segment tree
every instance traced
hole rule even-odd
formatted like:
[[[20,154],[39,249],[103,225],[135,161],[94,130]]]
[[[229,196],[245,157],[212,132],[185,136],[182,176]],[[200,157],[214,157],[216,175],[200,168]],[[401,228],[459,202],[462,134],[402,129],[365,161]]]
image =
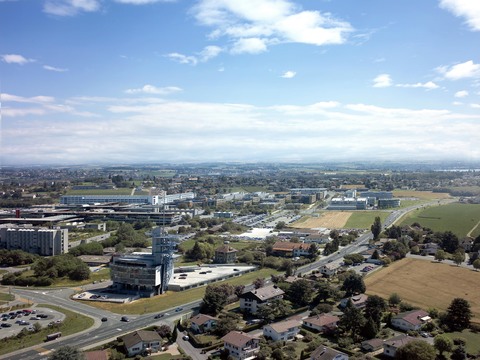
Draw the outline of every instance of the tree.
[[[371,226],[371,231],[375,240],[377,240],[381,232],[382,228],[381,220],[379,216],[377,216],[376,218],[375,216],[374,222]]]
[[[396,306],[400,304],[402,300],[398,293],[392,293],[389,298],[388,301],[389,305],[392,306]]]
[[[262,288],[265,284],[265,279],[263,278],[258,278],[254,280],[253,284],[256,290],[257,289]]]
[[[341,288],[341,290],[342,290],[346,292],[345,297],[349,297],[355,294],[364,293],[366,289],[366,287],[363,279],[361,275],[353,273],[348,275],[345,279]]]
[[[450,359],[453,360],[464,360],[467,358],[465,348],[463,345],[459,345],[461,346],[457,346],[452,353]]]
[[[387,309],[387,305],[384,299],[377,295],[370,295],[366,301],[365,305],[365,316],[372,319],[375,323],[378,329],[380,325],[383,313]]]
[[[451,331],[461,331],[469,327],[472,314],[469,302],[462,298],[456,298],[452,300],[452,301],[447,310],[447,313],[444,319],[445,324],[449,327]]]
[[[314,290],[312,282],[305,279],[300,279],[293,282],[287,291],[287,295],[290,301],[294,304],[300,306],[304,306],[310,303],[314,294]]]
[[[365,325],[367,321],[363,314],[361,310],[357,308],[349,301],[346,307],[343,312],[344,312],[343,316],[340,319],[339,324],[339,328],[343,331],[348,333],[348,331],[355,342],[359,334]]]
[[[462,251],[456,250],[452,257],[453,262],[458,266],[460,266],[465,260],[465,253]]]
[[[215,328],[215,333],[220,336],[223,336],[227,334],[231,331],[238,330],[240,319],[241,321],[241,316],[238,314],[230,312],[225,312],[220,315]]]
[[[277,319],[282,318],[288,316],[291,312],[291,306],[283,299],[274,299],[269,303],[263,306],[260,306],[256,314],[261,318],[265,320],[265,322],[269,323]]]
[[[446,352],[451,352],[453,348],[453,344],[452,340],[448,337],[444,335],[436,335],[434,339],[434,345],[435,349],[439,351],[440,356],[443,357],[443,353]]]
[[[326,302],[329,298],[333,297],[336,291],[336,290],[333,286],[328,283],[324,282],[323,282],[318,285],[317,296],[317,301],[321,301]]]
[[[48,358],[48,360],[84,360],[85,358],[84,354],[78,349],[74,347],[70,346],[66,345],[68,346],[63,346],[53,351]]]
[[[314,243],[312,243],[309,248],[309,255],[310,259],[315,260],[317,258],[318,254],[318,246]]]
[[[480,259],[477,258],[473,263],[474,264],[472,264],[476,271],[478,271],[480,268]]]
[[[156,329],[156,331],[162,338],[166,338],[171,337],[172,331],[172,330],[169,325],[163,324]]]
[[[451,231],[447,231],[445,232],[440,234],[436,234],[437,236],[440,240],[442,248],[447,252],[452,253],[456,251],[459,246],[459,240],[457,236],[453,233]]]
[[[227,303],[229,296],[233,295],[234,291],[233,286],[226,284],[220,285],[208,285],[206,289],[205,294],[203,298],[201,308],[201,312],[207,314],[215,316],[222,310]]]
[[[438,249],[435,254],[435,260],[436,260],[440,262],[444,260],[445,260],[446,256],[446,252],[444,250],[440,249]]]
[[[396,351],[395,356],[395,360],[435,360],[436,356],[435,348],[431,345],[424,341],[420,340],[414,340],[402,346]]]
[[[375,321],[370,317],[368,317],[368,318],[365,325],[362,330],[362,335],[367,339],[371,339],[375,338],[378,332],[379,328]]]

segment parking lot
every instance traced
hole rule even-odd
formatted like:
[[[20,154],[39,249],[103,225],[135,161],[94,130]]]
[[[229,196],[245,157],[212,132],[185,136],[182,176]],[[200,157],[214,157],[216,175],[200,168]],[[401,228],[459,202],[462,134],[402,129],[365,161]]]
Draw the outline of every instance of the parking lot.
[[[65,315],[49,308],[44,308],[37,307],[29,309],[14,310],[0,314],[0,339],[16,335],[25,328],[30,331],[34,331],[34,324],[38,323],[43,327],[53,326],[50,324],[60,323],[65,317]]]

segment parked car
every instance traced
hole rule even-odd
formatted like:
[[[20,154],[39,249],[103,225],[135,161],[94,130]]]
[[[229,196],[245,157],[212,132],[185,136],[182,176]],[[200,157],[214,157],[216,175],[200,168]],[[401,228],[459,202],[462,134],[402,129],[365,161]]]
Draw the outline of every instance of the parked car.
[[[2,322],[1,327],[10,327],[13,325],[9,323],[3,323]]]

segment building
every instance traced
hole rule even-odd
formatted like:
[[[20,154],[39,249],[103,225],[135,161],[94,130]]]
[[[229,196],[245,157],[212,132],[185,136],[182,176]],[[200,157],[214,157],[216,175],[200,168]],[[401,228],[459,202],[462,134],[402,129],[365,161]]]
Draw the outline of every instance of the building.
[[[405,331],[415,331],[419,330],[425,324],[431,321],[431,318],[427,312],[423,310],[414,310],[406,312],[400,313],[394,316],[391,321],[392,325],[396,328]]]
[[[161,343],[162,339],[157,332],[153,331],[138,330],[132,333],[126,335],[121,338],[124,343],[124,346],[130,358],[138,354],[156,352],[161,348]]]
[[[260,350],[259,343],[259,339],[251,336],[245,333],[237,331],[232,331],[222,338],[224,342],[224,346],[225,350],[228,350],[229,354],[233,359],[237,360],[254,359],[259,351]]]
[[[375,200],[384,199],[392,199],[393,197],[393,193],[390,191],[365,191],[360,193],[360,196],[365,197],[369,197],[377,199]]]
[[[310,329],[315,330],[322,333],[328,332],[332,332],[337,326],[339,320],[339,317],[333,315],[327,314],[323,314],[310,317],[303,320],[303,326]]]
[[[199,314],[190,319],[191,323],[191,328],[194,332],[199,333],[209,332],[210,331],[214,329],[217,323],[218,319],[209,315],[203,314]]]
[[[378,338],[373,338],[375,339],[366,340],[361,343],[361,347],[364,351],[369,352],[374,352],[379,350],[382,349],[383,345],[383,340]]]
[[[348,298],[341,299],[339,306],[343,308],[347,306],[349,300],[351,301],[353,306],[360,309],[364,308],[366,305],[366,301],[368,298],[368,296],[364,294],[358,294],[360,295],[355,295]]]
[[[301,243],[297,243],[282,241],[277,241],[273,246],[272,250],[275,255],[287,257],[295,257],[306,256],[310,255],[309,251],[310,251],[311,244]]]
[[[340,265],[335,263],[329,263],[322,265],[319,269],[320,273],[321,273],[326,276],[330,276],[335,275],[340,267]]]
[[[406,335],[400,335],[393,338],[384,341],[383,344],[383,350],[384,348],[383,354],[390,357],[394,358],[397,350],[402,346],[407,344],[412,341],[416,340],[418,338],[408,336]]]
[[[368,203],[368,199],[363,197],[354,198],[352,197],[342,197],[338,198],[333,198],[330,203],[327,209],[330,210],[363,210],[367,208]]]
[[[26,252],[43,256],[50,256],[63,254],[68,252],[68,229],[54,229],[30,227],[31,226],[21,227],[8,225],[0,227],[0,248],[10,250],[21,250]]]
[[[233,218],[233,212],[214,212],[213,216],[216,218]]]
[[[310,360],[347,360],[349,359],[348,355],[344,353],[322,345],[313,351],[310,357]]]
[[[240,309],[246,312],[250,313],[255,314],[261,306],[267,304],[271,301],[277,299],[283,299],[284,291],[279,288],[275,285],[270,285],[261,288],[250,291],[244,293],[239,296],[240,302]]]
[[[157,228],[153,230],[152,253],[136,253],[119,256],[113,256],[110,266],[111,270],[111,278],[113,282],[112,286],[118,290],[133,293],[143,297],[148,297],[160,294],[168,289],[168,284],[173,275],[173,253],[176,246],[175,238],[164,233],[162,228]]]
[[[222,264],[236,263],[236,253],[239,251],[234,248],[227,245],[223,245],[215,250],[215,255],[214,259],[215,263]]]
[[[61,197],[60,204],[67,205],[83,205],[101,203],[115,203],[138,204],[161,205],[183,200],[194,199],[196,195],[192,191],[187,193],[183,193],[166,195],[152,195],[154,196],[146,195],[65,195]]]
[[[293,340],[300,331],[300,321],[296,320],[288,320],[264,326],[263,331],[263,335],[270,338],[274,341],[284,341]]]
[[[402,200],[393,198],[391,199],[379,199],[377,202],[377,207],[380,209],[391,208],[396,207],[400,207],[401,201]]]

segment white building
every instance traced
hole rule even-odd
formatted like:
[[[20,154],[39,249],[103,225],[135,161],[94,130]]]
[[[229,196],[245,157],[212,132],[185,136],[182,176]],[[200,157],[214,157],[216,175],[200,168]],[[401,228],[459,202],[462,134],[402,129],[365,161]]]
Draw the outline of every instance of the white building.
[[[240,309],[247,312],[254,314],[258,311],[259,307],[269,303],[270,301],[283,298],[284,291],[275,285],[271,285],[261,288],[250,291],[244,293],[239,296],[240,302]]]
[[[245,333],[237,331],[232,331],[222,338],[224,342],[224,348],[228,350],[229,354],[233,359],[238,360],[254,359],[259,351],[260,350],[259,343],[259,339],[251,336]]]
[[[392,325],[396,328],[405,331],[416,331],[420,329],[423,325],[431,321],[431,318],[427,312],[423,310],[414,310],[406,312],[400,313],[394,316],[391,321]]]
[[[155,195],[151,196],[147,195],[65,195],[61,197],[60,203],[66,205],[84,205],[100,203],[109,203],[113,202],[131,204],[140,204],[159,205],[171,203],[178,200],[184,200],[193,199],[197,196],[192,191],[187,193],[163,195]]]
[[[24,227],[10,226],[12,225],[0,227],[0,248],[11,250],[21,250],[30,253],[45,256],[60,255],[68,252],[68,229],[52,229],[44,228]]]
[[[263,331],[263,335],[270,338],[274,341],[284,341],[293,340],[299,332],[300,328],[300,322],[297,320],[288,320],[282,322],[271,324],[264,326]]]

